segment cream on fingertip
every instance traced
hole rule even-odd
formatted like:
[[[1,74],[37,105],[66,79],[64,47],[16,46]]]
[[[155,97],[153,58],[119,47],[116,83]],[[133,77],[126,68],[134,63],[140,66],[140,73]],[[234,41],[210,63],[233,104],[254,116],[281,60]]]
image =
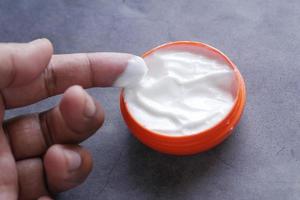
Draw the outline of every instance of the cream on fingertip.
[[[148,71],[148,68],[142,57],[136,56],[132,56],[128,61],[128,63],[124,71],[123,72],[116,80],[113,84],[114,87],[124,87],[122,88],[132,87],[138,84],[145,76]]]

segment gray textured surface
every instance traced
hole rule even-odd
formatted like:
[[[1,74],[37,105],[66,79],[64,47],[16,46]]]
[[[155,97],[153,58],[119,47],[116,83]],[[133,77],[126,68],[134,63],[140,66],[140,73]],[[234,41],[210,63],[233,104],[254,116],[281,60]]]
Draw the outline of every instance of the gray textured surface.
[[[149,149],[141,144],[130,135],[120,115],[118,103],[118,89],[93,89],[89,92],[103,103],[107,116],[104,127],[82,144],[91,150],[95,161],[94,170],[84,184],[77,188],[59,195],[58,199],[189,199],[204,199],[208,200],[219,199],[227,200],[238,199],[246,200],[265,199],[300,199],[300,80],[300,1],[243,1],[237,0],[227,1],[151,0],[140,1],[136,0],[94,1],[70,1],[53,0],[49,1],[33,0],[21,1],[1,0],[0,5],[0,40],[20,42],[40,37],[47,37],[53,41],[56,53],[95,51],[119,51],[139,54],[161,43],[177,40],[193,40],[206,42],[225,52],[237,65],[246,79],[248,92],[247,106],[243,118],[232,136],[221,145],[206,153],[188,157],[177,157],[160,154]],[[59,98],[56,97],[29,107],[10,111],[7,116],[9,117],[22,113],[43,110],[56,104]]]

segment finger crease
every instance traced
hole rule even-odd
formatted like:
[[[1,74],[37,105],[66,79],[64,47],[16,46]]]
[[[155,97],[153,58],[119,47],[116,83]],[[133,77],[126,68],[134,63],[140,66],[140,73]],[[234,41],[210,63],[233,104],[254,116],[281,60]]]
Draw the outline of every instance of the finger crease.
[[[89,74],[90,78],[87,80],[90,80],[92,88],[93,87],[95,86],[94,74],[93,65],[90,57],[88,53],[85,54],[85,55],[87,62],[87,63],[89,70]]]
[[[39,122],[41,123],[39,123],[41,127],[41,131],[44,137],[46,145],[49,147],[53,144],[54,144],[54,139],[53,141],[52,135],[50,130],[49,121],[47,113],[48,111],[44,112],[43,112],[39,114]]]
[[[57,86],[56,82],[57,82],[55,73],[51,63],[51,61],[48,66],[45,70],[43,74],[44,78],[44,82],[46,91],[47,92],[47,96],[53,96],[55,92],[56,84]]]
[[[16,71],[16,67],[14,54],[10,53],[9,56],[10,65],[8,65],[12,67],[10,67],[10,71],[9,76],[11,77],[9,82],[6,87],[7,88],[11,86],[14,82],[16,77],[17,72]]]

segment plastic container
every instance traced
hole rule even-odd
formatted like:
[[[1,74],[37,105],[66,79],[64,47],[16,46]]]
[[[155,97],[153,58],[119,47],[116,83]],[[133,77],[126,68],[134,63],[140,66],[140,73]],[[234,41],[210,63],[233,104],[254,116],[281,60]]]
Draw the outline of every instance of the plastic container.
[[[144,144],[157,151],[164,153],[176,155],[187,155],[199,153],[210,149],[221,143],[225,139],[229,136],[241,117],[246,101],[246,92],[245,83],[242,76],[234,63],[223,53],[215,48],[201,42],[183,41],[176,41],[159,46],[145,53],[142,57],[146,57],[159,49],[170,48],[174,46],[178,47],[178,45],[190,45],[193,47],[202,48],[214,52],[214,54],[222,57],[234,71],[237,79],[237,93],[233,108],[223,120],[213,126],[213,127],[201,132],[192,135],[182,136],[170,136],[161,134],[150,130],[139,124],[129,112],[123,97],[124,90],[121,91],[120,100],[120,108],[124,119],[128,127],[136,138]]]

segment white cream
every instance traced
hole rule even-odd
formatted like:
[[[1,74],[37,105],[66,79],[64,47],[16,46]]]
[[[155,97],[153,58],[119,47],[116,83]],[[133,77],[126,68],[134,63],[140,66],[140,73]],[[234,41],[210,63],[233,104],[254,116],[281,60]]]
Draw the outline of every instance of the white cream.
[[[233,71],[222,57],[215,53],[204,49],[199,51],[188,46],[187,48],[170,49],[159,50],[144,59],[149,69],[147,75],[134,87],[125,89],[125,101],[129,111],[134,118],[142,125],[151,130],[162,134],[174,136],[189,135],[195,134],[212,127],[222,120],[232,109],[236,95],[236,79]]]
[[[146,74],[148,70],[148,69],[144,61],[141,57],[135,56],[134,56],[128,60],[128,63],[124,71],[123,72],[117,79],[114,83],[113,86],[118,87],[132,87],[137,84],[143,79]]]

